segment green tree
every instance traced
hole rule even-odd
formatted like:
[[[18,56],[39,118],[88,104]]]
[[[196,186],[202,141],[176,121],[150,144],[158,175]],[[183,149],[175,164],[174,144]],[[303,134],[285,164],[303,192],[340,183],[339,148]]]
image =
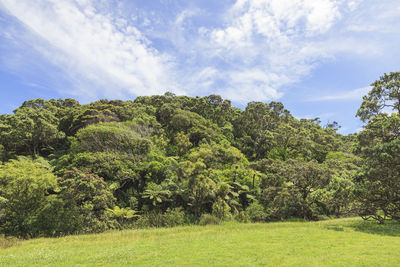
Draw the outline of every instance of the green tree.
[[[59,193],[50,199],[49,203],[42,208],[38,217],[42,220],[43,226],[47,235],[69,234],[83,232],[99,232],[107,229],[114,228],[118,226],[110,209],[113,210],[115,206],[115,200],[109,187],[102,178],[96,175],[81,171],[76,169],[72,169],[65,172],[63,176],[58,179]]]
[[[41,108],[25,107],[24,106],[15,110],[15,114],[3,116],[0,125],[0,142],[9,153],[11,151],[17,154],[36,156],[39,155],[47,155],[54,151],[54,148],[60,139],[64,138],[65,134],[58,130],[58,119],[50,110]]]
[[[400,118],[400,72],[393,72],[389,74],[385,74],[372,84],[372,88],[368,95],[363,97],[363,102],[357,114],[366,124],[358,136],[358,149],[360,154],[364,161],[361,171],[356,180],[357,190],[361,204],[359,213],[364,219],[372,218],[378,220],[381,224],[387,219],[395,219],[400,220]]]
[[[0,166],[0,198],[3,200],[0,204],[0,213],[4,213],[0,218],[0,228],[5,234],[25,237],[38,235],[41,231],[41,222],[38,218],[39,211],[47,202],[47,196],[49,192],[55,189],[57,181],[51,170],[50,166],[47,162],[40,158],[33,160],[24,157],[20,157],[16,160],[12,160]]]
[[[157,207],[168,200],[171,194],[171,191],[163,187],[163,185],[157,184],[151,182],[151,183],[148,184],[146,188],[147,188],[143,193],[143,197],[149,199],[153,206]]]
[[[279,219],[280,220],[292,217],[304,218],[310,220],[317,219],[318,215],[322,215],[327,214],[324,205],[322,195],[315,195],[316,192],[327,187],[331,179],[331,175],[326,167],[314,161],[307,162],[295,159],[290,159],[284,162],[275,160],[265,160],[260,162],[254,167],[266,174],[261,183],[260,203],[263,204],[266,209],[269,219]]]

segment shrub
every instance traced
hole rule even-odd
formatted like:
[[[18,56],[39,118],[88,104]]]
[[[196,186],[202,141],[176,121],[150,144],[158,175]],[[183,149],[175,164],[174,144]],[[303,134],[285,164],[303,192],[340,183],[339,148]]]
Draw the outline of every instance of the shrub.
[[[217,217],[211,214],[204,214],[200,217],[199,224],[200,225],[215,225],[220,224],[221,220]]]
[[[181,208],[177,208],[173,209],[169,209],[164,213],[159,213],[155,211],[152,211],[143,215],[135,222],[135,226],[138,228],[151,227],[172,227],[176,226],[183,225],[186,223],[185,214],[182,210]]]
[[[38,214],[40,210],[47,202],[47,195],[49,190],[53,190],[56,186],[56,178],[52,173],[50,166],[47,162],[42,159],[34,160],[20,156],[17,160],[12,160],[0,166],[0,230],[7,235],[13,235],[21,237],[36,236],[41,232],[41,223],[38,219]]]
[[[264,210],[263,206],[257,201],[255,201],[251,204],[250,204],[246,211],[247,214],[249,218],[252,222],[258,222],[265,221],[267,217],[267,215]]]
[[[231,217],[231,213],[230,212],[231,208],[229,206],[222,198],[218,197],[217,201],[214,202],[212,206],[212,215],[220,219],[221,220],[227,219]]]
[[[180,225],[184,225],[185,223],[185,214],[182,210],[182,208],[176,208],[172,209],[167,209],[166,213],[164,215],[165,222],[165,226],[170,227],[178,226]]]
[[[120,208],[119,206],[115,206],[113,209],[109,209],[108,207],[107,211],[110,213],[110,217],[115,218],[119,224],[122,228],[126,227],[139,217],[140,217],[137,213],[136,215],[136,211],[128,207],[126,208]]]
[[[47,235],[54,235],[74,233],[99,232],[109,229],[118,227],[118,223],[108,209],[113,209],[115,205],[115,199],[107,185],[101,177],[93,174],[75,169],[65,172],[63,176],[58,181],[60,190],[57,196],[52,196],[47,205],[42,208],[39,216],[43,222],[43,232]]]
[[[0,249],[3,249],[11,247],[17,245],[20,241],[20,240],[14,237],[7,237],[3,235],[0,235]]]
[[[234,217],[235,220],[242,223],[248,223],[250,220],[250,218],[247,212],[243,211],[241,211],[237,213]]]

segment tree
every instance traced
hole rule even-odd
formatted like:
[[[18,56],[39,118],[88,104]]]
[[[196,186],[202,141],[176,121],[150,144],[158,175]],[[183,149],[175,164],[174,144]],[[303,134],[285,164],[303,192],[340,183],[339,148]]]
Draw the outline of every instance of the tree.
[[[400,72],[392,72],[389,74],[385,74],[378,80],[371,84],[372,88],[368,94],[368,95],[363,97],[363,101],[356,115],[365,122],[368,122],[375,117],[384,113],[388,111],[388,110],[398,114],[400,111]]]
[[[206,140],[214,140],[217,134],[217,129],[215,125],[201,116],[193,112],[188,111],[184,110],[176,110],[172,116],[169,122],[169,130],[173,132],[183,132],[189,136],[189,140],[195,147],[199,144],[201,140],[205,139]]]
[[[133,123],[128,123],[102,123],[88,126],[78,131],[76,135],[78,142],[76,150],[80,152],[108,152],[113,151],[130,155],[146,155],[150,149],[150,142],[146,139],[142,138],[143,136],[150,135],[152,131],[151,127],[148,127],[147,133],[136,131],[137,124]]]
[[[354,179],[357,173],[360,169],[361,161],[359,157],[348,153],[340,152],[329,152],[323,165],[327,167],[332,174],[332,178],[327,187],[320,190],[314,194],[315,197],[319,197],[320,201],[323,202],[330,215],[340,216],[354,214]]]
[[[58,140],[62,139],[65,135],[64,133],[58,130],[58,119],[49,109],[28,107],[23,106],[23,107],[17,109],[13,115],[2,116],[2,123],[0,123],[0,142],[7,151],[12,151],[18,154],[36,156],[40,154],[43,155],[47,155],[53,152],[54,148]]]
[[[0,213],[4,213],[0,220],[0,228],[4,233],[23,237],[30,236],[35,236],[41,233],[41,223],[38,217],[40,210],[47,202],[47,198],[48,192],[55,189],[56,185],[56,177],[52,174],[51,169],[49,164],[41,158],[34,160],[20,156],[17,160],[12,160],[0,166],[0,200]]]
[[[310,220],[318,218],[318,215],[328,215],[319,212],[320,209],[324,210],[324,203],[322,203],[322,196],[318,195],[316,197],[315,193],[322,189],[326,188],[329,183],[331,178],[327,168],[321,164],[319,164],[315,161],[305,162],[300,160],[290,159],[284,162],[280,161],[265,161],[261,162],[260,166],[254,166],[258,169],[262,171],[262,167],[266,168],[266,176],[264,177],[260,186],[261,188],[260,203],[265,206],[270,220],[274,220],[278,219],[280,220],[292,217],[304,218]]]
[[[152,183],[152,182],[147,185],[147,189],[143,192],[143,197],[149,199],[151,202],[153,206],[157,207],[157,205],[161,205],[164,202],[168,200],[171,194],[171,192],[167,189],[163,188],[163,186],[158,184]]]
[[[357,191],[361,204],[359,210],[359,214],[366,219],[375,219],[382,223],[387,219],[395,219],[400,220],[400,118],[400,72],[393,72],[389,74],[385,74],[372,84],[372,88],[368,95],[363,97],[363,102],[357,114],[366,124],[363,131],[358,136],[358,149],[364,161],[362,168],[356,180]]]
[[[177,214],[182,218],[184,211],[193,222],[204,214],[213,214],[221,218],[250,216],[251,220],[267,220],[294,217],[317,219],[321,215],[344,215],[351,209],[352,178],[358,167],[358,159],[351,156],[355,136],[346,138],[335,132],[339,126],[335,123],[322,127],[319,119],[297,119],[279,102],[250,102],[244,110],[230,106],[231,102],[216,95],[201,97],[177,96],[171,93],[161,95],[138,97],[134,101],[108,100],[104,99],[83,105],[72,99],[45,100],[37,99],[25,101],[12,115],[0,115],[0,161],[5,162],[20,155],[44,156],[50,160],[53,173],[60,177],[57,187],[48,190],[43,200],[33,211],[32,222],[41,221],[39,230],[34,230],[41,235],[55,235],[75,232],[100,231],[132,220],[132,210],[140,212],[144,223],[148,215],[168,221]],[[392,140],[392,134],[397,131],[396,116],[387,121],[382,115],[372,127],[382,130],[382,140]],[[395,94],[389,101],[382,104],[383,109],[395,104]],[[2,207],[10,203],[9,198],[2,194],[0,200]],[[375,142],[374,131],[364,137],[369,142]],[[388,154],[395,158],[394,146],[389,146],[390,151],[379,156]],[[367,117],[374,113],[367,110],[369,103],[362,111]],[[381,94],[376,92],[370,103],[378,103],[374,97]],[[24,228],[25,234],[31,234],[35,231]],[[108,204],[102,206],[103,196]]]
[[[58,179],[59,193],[49,200],[49,204],[42,207],[39,217],[43,221],[45,230],[48,235],[52,235],[82,232],[97,232],[116,227],[116,222],[113,218],[113,213],[108,210],[115,208],[115,199],[106,182],[100,177],[96,175],[76,169],[72,169],[65,172],[63,176]]]

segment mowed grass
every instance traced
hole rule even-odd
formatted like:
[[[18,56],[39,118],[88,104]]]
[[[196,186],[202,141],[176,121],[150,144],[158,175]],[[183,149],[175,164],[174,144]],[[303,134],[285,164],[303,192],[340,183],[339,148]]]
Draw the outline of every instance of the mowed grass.
[[[16,242],[12,247],[0,249],[0,266],[400,266],[400,225],[396,223],[389,223],[385,225],[379,225],[356,218],[315,222],[291,222],[256,224],[243,224],[231,222],[222,225],[198,226],[188,226],[172,228],[116,231],[99,234],[70,236],[59,238],[42,238]]]

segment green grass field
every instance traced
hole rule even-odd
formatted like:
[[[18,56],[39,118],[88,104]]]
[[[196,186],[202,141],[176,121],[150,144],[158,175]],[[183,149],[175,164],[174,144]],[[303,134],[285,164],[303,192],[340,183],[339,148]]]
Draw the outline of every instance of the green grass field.
[[[394,223],[379,225],[356,218],[315,222],[292,222],[257,224],[244,224],[229,222],[222,225],[198,226],[188,226],[172,228],[114,231],[100,234],[71,236],[59,238],[44,238],[15,242],[11,247],[0,249],[0,266],[164,266],[319,266],[400,266],[400,224]]]

